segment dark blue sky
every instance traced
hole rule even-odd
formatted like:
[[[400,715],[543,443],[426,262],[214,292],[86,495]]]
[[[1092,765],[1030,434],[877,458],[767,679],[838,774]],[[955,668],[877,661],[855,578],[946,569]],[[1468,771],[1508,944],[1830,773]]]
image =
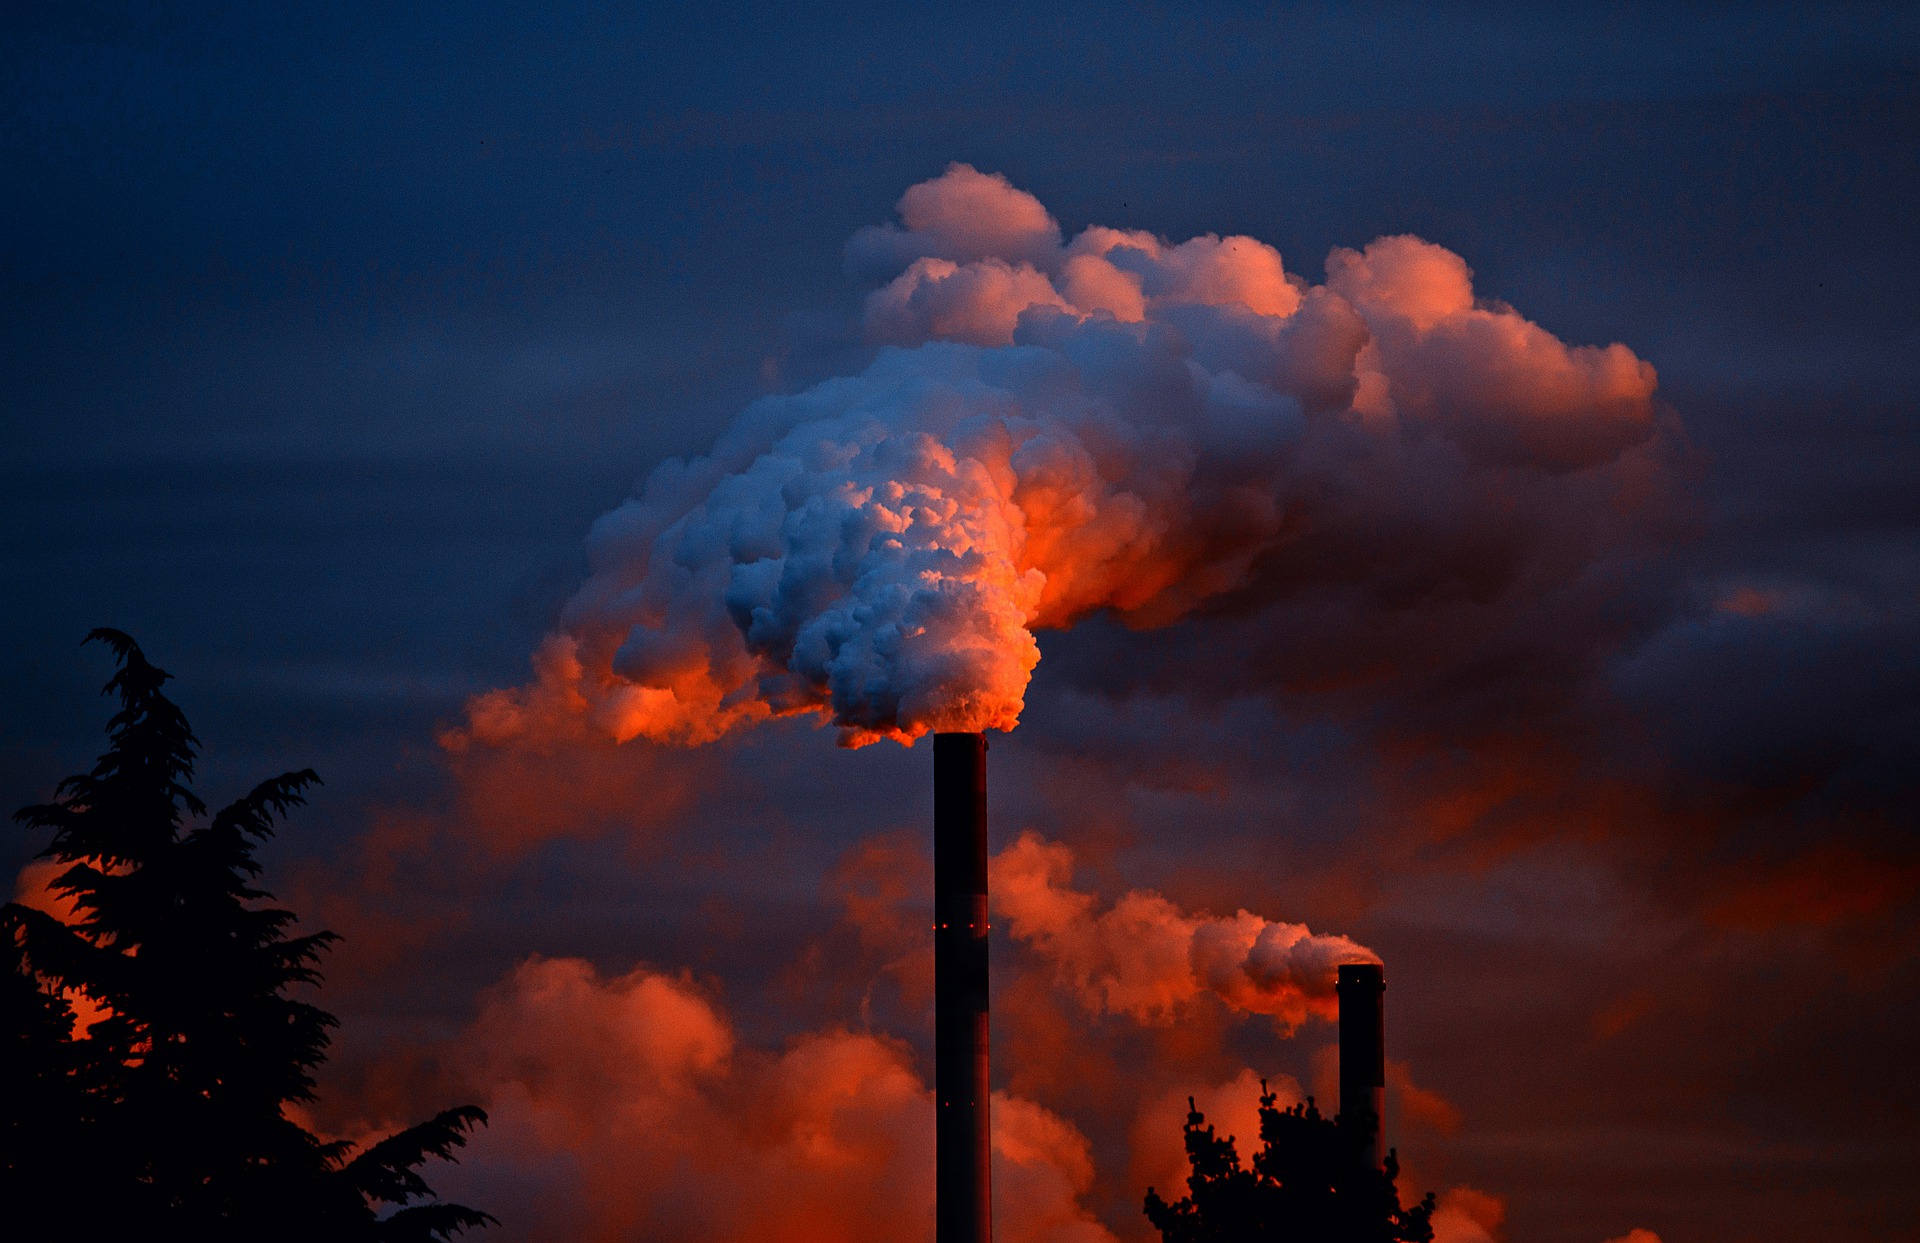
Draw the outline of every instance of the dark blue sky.
[[[1065,224],[1255,235],[1315,281],[1328,248],[1411,231],[1465,255],[1482,296],[1505,300],[1568,342],[1623,342],[1655,365],[1690,446],[1686,527],[1636,590],[1645,624],[1604,675],[1673,782],[1744,808],[1671,875],[1655,851],[1596,852],[1600,888],[1653,896],[1696,970],[1760,971],[1781,1025],[1692,1113],[1653,1106],[1709,1030],[1747,1011],[1676,1008],[1670,1048],[1598,1070],[1569,1061],[1541,1092],[1599,1073],[1637,1081],[1620,1144],[1712,1123],[1774,1148],[1828,1133],[1869,1089],[1835,1054],[1900,1055],[1892,1098],[1920,1106],[1910,1036],[1893,1030],[1918,997],[1912,888],[1853,924],[1815,921],[1792,968],[1756,966],[1715,937],[1713,868],[1763,867],[1822,844],[1911,867],[1920,749],[1920,18],[1910,6],[1390,6],[1046,5],[1040,11],[638,8],[619,6],[278,6],[16,5],[0,22],[0,488],[7,536],[0,588],[0,796],[27,803],[97,749],[103,656],[75,645],[96,624],[127,628],[169,669],[210,753],[204,777],[216,795],[271,769],[315,765],[330,785],[278,849],[289,865],[346,852],[382,807],[451,800],[433,732],[473,693],[523,680],[527,656],[583,573],[582,535],[664,456],[701,450],[748,399],[861,367],[860,285],[843,270],[844,241],[953,159],[1007,174]],[[1571,1177],[1530,1144],[1475,1129],[1506,1099],[1458,1036],[1468,1019],[1423,1044],[1465,1118],[1454,1169],[1512,1200],[1514,1237],[1599,1241],[1634,1224],[1705,1240],[1718,1205],[1757,1203],[1741,1237],[1907,1237],[1917,1202],[1880,1184],[1913,1142],[1887,1119],[1758,1187],[1738,1155],[1676,1175]],[[642,879],[609,882],[606,840],[556,847],[478,885],[502,914],[448,955],[444,1022],[460,1022],[472,990],[530,951],[671,964],[692,958],[708,906],[790,901],[823,927],[818,878],[850,841],[896,823],[890,812],[793,813],[790,882],[678,880],[658,858],[703,842],[745,858],[778,794],[732,808],[702,794]],[[1518,992],[1569,966],[1561,941],[1440,920]],[[1802,987],[1819,958],[1869,942],[1885,968],[1841,1020]],[[1060,725],[1039,685],[1031,750],[1011,749],[1018,807],[1048,807],[1038,757],[1100,748]],[[782,734],[726,761],[847,793],[807,769],[825,739]],[[778,974],[742,937],[711,964],[771,1033],[783,1022],[750,982]],[[1704,617],[1709,599],[1740,584],[1786,593],[1786,616],[1740,629]],[[1128,640],[1096,629],[1046,641],[1063,688]],[[917,759],[889,749],[829,758],[913,799]],[[1178,849],[1138,844],[1113,875],[1178,887]],[[349,1022],[385,1023],[392,979],[352,995]],[[583,916],[593,883],[653,915]],[[1366,904],[1341,910],[1388,943],[1395,919]],[[1820,1161],[1839,1162],[1835,1186],[1802,1195]]]

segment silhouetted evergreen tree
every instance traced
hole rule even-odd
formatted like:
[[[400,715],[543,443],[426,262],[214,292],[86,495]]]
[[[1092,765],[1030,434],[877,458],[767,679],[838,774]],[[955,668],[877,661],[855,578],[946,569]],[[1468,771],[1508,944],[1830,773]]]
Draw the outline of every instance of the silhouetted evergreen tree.
[[[308,1101],[336,1019],[290,994],[295,985],[319,983],[317,961],[333,934],[288,935],[295,917],[254,886],[256,845],[319,778],[310,770],[274,777],[211,816],[189,787],[198,743],[180,710],[161,691],[169,675],[148,662],[132,638],[99,629],[88,637],[113,647],[120,667],[106,688],[122,705],[109,724],[110,747],[90,772],[63,780],[52,803],[24,808],[14,818],[54,835],[42,855],[65,865],[53,887],[72,899],[79,917],[73,925],[13,903],[3,909],[8,958],[0,996],[7,1062],[0,1078],[6,1211],[11,1221],[62,1239],[156,1237],[219,1243],[226,1240],[437,1241],[493,1219],[465,1206],[437,1203],[416,1170],[429,1156],[448,1157],[486,1117],[477,1107],[456,1108],[355,1154],[349,1144],[323,1142],[285,1115],[286,1104]],[[81,990],[107,1011],[81,1038],[74,1038],[67,990]]]
[[[1350,1130],[1321,1115],[1312,1101],[1281,1110],[1263,1083],[1260,1111],[1261,1150],[1243,1167],[1231,1137],[1220,1139],[1191,1101],[1183,1136],[1191,1169],[1187,1196],[1171,1204],[1149,1187],[1144,1212],[1169,1243],[1431,1243],[1434,1199],[1430,1193],[1419,1205],[1402,1209],[1397,1189],[1398,1157],[1390,1152],[1382,1169],[1372,1168]]]

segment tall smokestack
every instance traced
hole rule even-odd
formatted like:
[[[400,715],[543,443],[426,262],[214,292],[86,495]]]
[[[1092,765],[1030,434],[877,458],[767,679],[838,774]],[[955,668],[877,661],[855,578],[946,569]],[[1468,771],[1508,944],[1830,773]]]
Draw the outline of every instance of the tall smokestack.
[[[935,1064],[937,1166],[936,1243],[991,1243],[991,1218],[989,1105],[986,781],[986,738],[982,733],[936,733],[934,738]]]
[[[1360,1139],[1362,1156],[1376,1168],[1384,1164],[1384,968],[1375,962],[1339,965],[1336,988],[1339,1011],[1339,1051],[1340,1113],[1342,1125],[1353,1128]]]

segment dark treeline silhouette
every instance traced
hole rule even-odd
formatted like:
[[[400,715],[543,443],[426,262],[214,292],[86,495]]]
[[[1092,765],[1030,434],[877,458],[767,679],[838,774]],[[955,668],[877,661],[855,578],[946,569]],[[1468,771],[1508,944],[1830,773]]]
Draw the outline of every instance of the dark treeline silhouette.
[[[313,1099],[313,1072],[325,1058],[333,1016],[289,993],[320,981],[316,963],[333,934],[290,935],[294,914],[265,904],[254,848],[318,778],[311,770],[274,777],[210,817],[190,787],[198,744],[181,710],[161,692],[170,675],[149,663],[131,637],[101,629],[88,637],[113,648],[120,667],[105,689],[121,703],[109,726],[110,747],[89,772],[62,781],[53,802],[21,809],[15,820],[53,835],[42,855],[63,866],[51,888],[73,902],[73,923],[12,902],[0,910],[0,1148],[4,1233],[13,1239],[187,1239],[207,1243],[248,1240],[427,1243],[494,1220],[473,1208],[436,1201],[417,1169],[430,1157],[449,1157],[486,1118],[478,1107],[458,1107],[358,1151],[343,1142],[324,1142],[285,1115],[285,1105]],[[101,1015],[77,1036],[75,1005]]]
[[[1322,1116],[1312,1101],[1280,1110],[1263,1082],[1259,1116],[1262,1148],[1243,1166],[1231,1137],[1219,1138],[1192,1101],[1183,1134],[1189,1163],[1188,1195],[1171,1204],[1149,1187],[1144,1212],[1168,1243],[1431,1243],[1434,1196],[1408,1209],[1400,1206],[1397,1155],[1389,1153],[1381,1169],[1365,1158],[1366,1142],[1337,1120]]]

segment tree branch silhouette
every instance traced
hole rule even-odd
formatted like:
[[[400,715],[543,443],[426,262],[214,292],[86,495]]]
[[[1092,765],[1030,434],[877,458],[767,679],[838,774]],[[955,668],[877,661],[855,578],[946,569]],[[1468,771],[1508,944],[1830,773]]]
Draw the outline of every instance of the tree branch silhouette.
[[[199,745],[182,711],[162,691],[169,677],[122,631],[101,629],[87,636],[114,651],[118,668],[103,690],[120,704],[107,726],[109,748],[88,772],[61,780],[52,802],[20,809],[15,821],[52,835],[41,856],[64,866],[50,886],[73,904],[72,922],[10,902],[0,912],[0,1048],[0,1186],[21,1239],[180,1237],[211,1243],[245,1240],[444,1240],[495,1219],[467,1206],[438,1203],[418,1169],[429,1159],[450,1159],[487,1115],[473,1105],[451,1109],[354,1154],[349,1144],[324,1142],[286,1115],[287,1106],[314,1099],[314,1072],[324,1061],[336,1017],[289,990],[321,984],[320,958],[337,937],[328,931],[294,936],[295,913],[272,905],[255,851],[321,779],[310,769],[273,776],[210,816],[191,786]],[[100,1013],[82,1036],[74,1030],[77,998]]]
[[[1417,1205],[1403,1209],[1397,1191],[1398,1155],[1389,1152],[1383,1168],[1374,1168],[1365,1155],[1365,1144],[1350,1129],[1320,1113],[1312,1098],[1283,1110],[1263,1080],[1259,1111],[1262,1148],[1243,1166],[1232,1137],[1220,1138],[1191,1099],[1183,1134],[1190,1170],[1185,1197],[1170,1203],[1150,1186],[1143,1209],[1165,1243],[1431,1243],[1434,1198],[1430,1193]]]

